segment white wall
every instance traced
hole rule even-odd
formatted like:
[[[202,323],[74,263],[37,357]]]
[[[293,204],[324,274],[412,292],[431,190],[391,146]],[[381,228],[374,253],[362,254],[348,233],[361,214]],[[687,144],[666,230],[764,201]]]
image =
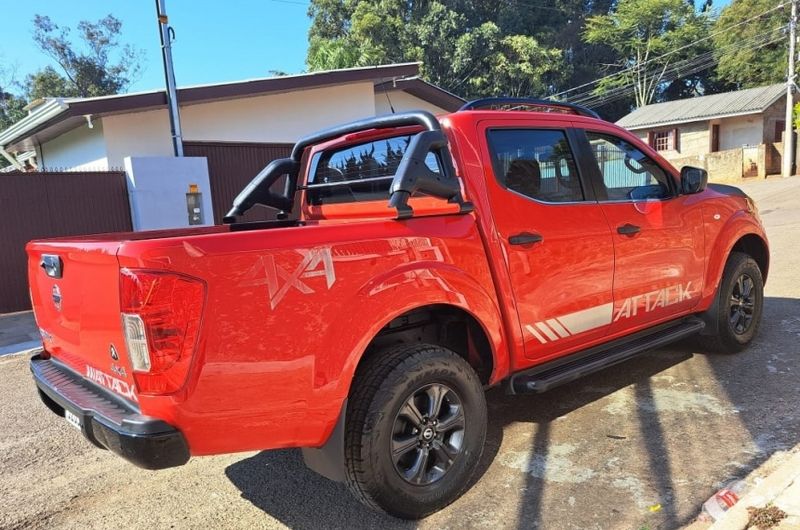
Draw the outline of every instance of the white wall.
[[[303,136],[337,124],[391,112],[384,93],[375,94],[372,82],[350,84],[224,101],[194,104],[180,107],[184,141],[276,142],[292,143]],[[166,109],[154,110],[107,116],[94,122],[94,129],[82,126],[43,145],[45,165],[49,167],[65,167],[71,169],[114,169],[123,167],[125,157],[157,156],[162,157],[173,156],[168,113]],[[389,93],[396,112],[422,109],[441,115],[445,110],[404,92],[396,90]]]
[[[753,115],[751,116],[746,116],[730,118],[720,120],[720,150],[727,150],[741,147],[744,145],[757,145],[762,143],[763,139],[763,118],[759,115]]]
[[[398,90],[390,90],[388,94],[395,112],[399,112],[415,110],[426,110],[436,115],[450,112],[405,92]],[[381,91],[374,93],[375,103],[375,111],[376,115],[389,114],[392,112],[385,92]]]
[[[41,145],[38,150],[39,160],[44,169],[50,170],[63,168],[73,170],[105,170],[109,169],[105,145],[103,125],[100,120],[94,120],[91,130],[86,123]]]
[[[109,167],[114,168],[123,168],[125,157],[152,156],[172,156],[173,152],[171,139],[168,113],[165,109],[107,116],[102,119]]]
[[[256,97],[191,105],[180,108],[184,141],[275,142],[292,142],[312,132],[345,122],[375,115],[375,107],[373,86],[371,82],[359,83]]]

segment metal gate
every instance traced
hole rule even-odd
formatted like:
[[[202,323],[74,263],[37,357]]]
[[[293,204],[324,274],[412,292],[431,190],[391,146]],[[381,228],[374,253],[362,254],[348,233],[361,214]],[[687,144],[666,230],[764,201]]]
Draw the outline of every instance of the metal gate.
[[[25,310],[30,308],[27,279],[25,246],[28,241],[35,239],[125,231],[132,230],[125,174],[121,172],[35,172],[31,173],[0,173],[0,273],[0,313]]]
[[[207,158],[215,224],[220,224],[225,213],[229,210],[236,195],[270,162],[290,155],[293,144],[267,143],[188,142],[184,142],[184,155],[189,156],[199,156]],[[244,221],[274,219],[276,211],[264,208],[255,208],[245,215]]]

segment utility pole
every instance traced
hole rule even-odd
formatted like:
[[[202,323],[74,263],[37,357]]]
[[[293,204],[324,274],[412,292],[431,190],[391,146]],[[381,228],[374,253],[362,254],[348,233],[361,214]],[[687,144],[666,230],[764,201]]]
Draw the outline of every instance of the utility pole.
[[[794,153],[793,120],[793,93],[795,82],[795,53],[796,37],[797,15],[797,0],[791,0],[791,17],[789,25],[789,40],[787,89],[785,123],[784,144],[782,166],[782,176],[785,178],[791,176],[793,172]]]
[[[167,90],[167,101],[169,112],[171,132],[173,144],[174,153],[176,157],[182,157],[183,153],[182,134],[181,130],[179,109],[171,50],[171,42],[174,35],[174,32],[168,23],[168,19],[165,8],[165,0],[156,0],[156,4],[164,68]]]

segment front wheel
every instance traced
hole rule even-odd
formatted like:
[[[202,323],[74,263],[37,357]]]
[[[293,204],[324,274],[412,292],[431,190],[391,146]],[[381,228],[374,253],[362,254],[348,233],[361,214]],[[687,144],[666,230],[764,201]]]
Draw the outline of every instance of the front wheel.
[[[485,441],[487,414],[483,388],[475,372],[463,358],[448,349],[433,345],[420,344],[403,346],[376,353],[359,372],[349,399],[346,422],[345,449],[348,485],[357,497],[370,507],[381,509],[394,516],[407,519],[418,519],[445,507],[463,493],[476,469]]]
[[[702,345],[711,351],[726,353],[734,353],[743,350],[754,338],[758,331],[763,311],[763,277],[757,263],[748,254],[733,252],[726,263],[720,287],[718,303],[709,310],[708,318],[716,320],[718,332],[713,336],[702,336]]]

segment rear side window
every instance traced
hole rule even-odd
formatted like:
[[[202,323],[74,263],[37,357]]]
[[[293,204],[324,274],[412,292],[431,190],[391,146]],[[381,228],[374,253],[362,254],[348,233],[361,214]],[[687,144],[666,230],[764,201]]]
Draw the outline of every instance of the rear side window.
[[[388,200],[388,192],[398,166],[410,143],[412,136],[406,135],[362,143],[316,153],[311,161],[308,181],[307,200],[309,204],[318,205],[378,200]],[[429,153],[425,161],[428,168],[437,173],[441,173],[440,163],[435,153]]]
[[[498,129],[488,131],[488,140],[494,169],[497,179],[508,189],[537,200],[548,202],[566,202],[583,201],[585,197],[581,185],[576,165],[565,132],[559,130]]]
[[[627,141],[614,136],[587,131],[586,134],[589,141],[601,174],[607,193],[608,200],[634,200],[664,199],[672,196],[670,178],[662,168],[642,152]]]

